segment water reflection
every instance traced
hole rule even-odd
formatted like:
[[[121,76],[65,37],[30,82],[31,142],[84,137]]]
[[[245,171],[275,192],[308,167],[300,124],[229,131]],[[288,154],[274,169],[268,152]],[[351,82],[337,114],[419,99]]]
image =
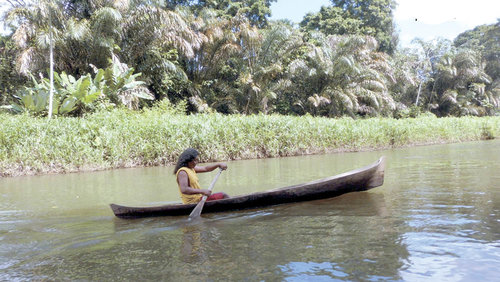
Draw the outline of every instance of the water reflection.
[[[497,189],[500,176],[497,172],[500,168],[500,142],[497,140],[492,142],[481,142],[472,144],[457,144],[436,147],[436,150],[415,149],[400,154],[413,153],[421,158],[416,158],[409,156],[392,163],[393,167],[407,167],[406,174],[397,169],[392,171],[400,181],[390,184],[398,192],[398,196],[389,201],[393,210],[400,209],[400,217],[406,221],[408,226],[404,234],[404,241],[411,255],[409,260],[401,272],[404,280],[419,280],[423,279],[461,281],[478,280],[473,275],[479,271],[484,280],[491,280],[500,261],[500,252],[495,249],[500,239],[499,216],[500,189]]]
[[[336,198],[237,212],[203,215],[199,221],[188,222],[185,217],[166,217],[126,220],[113,217],[107,204],[111,202],[143,204],[178,200],[178,191],[170,188],[171,168],[156,168],[110,171],[94,173],[5,179],[0,179],[0,280],[156,280],[179,281],[191,280],[268,281],[341,280],[358,281],[399,280],[479,280],[490,281],[496,279],[500,256],[500,226],[500,190],[498,186],[500,179],[500,145],[498,141],[411,148],[388,151],[233,162],[217,183],[216,188],[238,194],[295,184],[344,171],[372,162],[382,154],[388,157],[385,186],[367,192],[347,194]],[[209,183],[214,175],[207,175],[202,181]]]
[[[113,232],[96,236],[85,235],[86,241],[66,246],[66,250],[59,250],[55,257],[45,258],[48,266],[39,266],[37,270],[41,276],[55,272],[53,265],[63,259],[66,271],[51,277],[62,279],[75,276],[91,269],[99,277],[86,273],[90,280],[103,278],[140,279],[140,274],[127,270],[146,266],[149,279],[188,279],[203,280],[218,277],[230,280],[285,280],[289,278],[299,278],[303,275],[315,276],[320,275],[338,279],[369,278],[376,272],[385,277],[397,278],[399,268],[408,255],[399,238],[399,233],[394,228],[384,202],[384,195],[363,192],[345,195],[334,199],[300,203],[257,210],[207,215],[198,221],[190,222],[183,218],[152,218],[131,220],[113,219]],[[74,256],[71,250],[79,245],[91,248],[80,250],[78,256]],[[329,261],[330,268],[317,268]],[[97,260],[106,260],[98,265],[89,262]],[[108,273],[112,269],[122,269],[118,272]],[[99,241],[100,236],[109,237],[105,240]],[[378,269],[382,262],[384,269]],[[304,273],[305,267],[312,267]],[[356,269],[352,275],[354,265]]]

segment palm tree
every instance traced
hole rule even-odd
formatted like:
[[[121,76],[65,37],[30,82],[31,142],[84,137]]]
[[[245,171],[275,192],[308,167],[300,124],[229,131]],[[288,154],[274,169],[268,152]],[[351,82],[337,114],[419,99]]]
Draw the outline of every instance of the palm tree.
[[[233,27],[237,25],[237,19],[228,19],[223,17],[219,17],[217,11],[205,8],[198,12],[197,16],[191,13],[184,13],[184,17],[194,31],[201,35],[205,38],[192,57],[184,56],[185,67],[189,83],[187,87],[187,94],[192,102],[197,101],[195,104],[206,105],[207,107],[196,106],[197,109],[201,110],[212,108],[226,107],[229,112],[238,112],[231,98],[234,94],[233,87],[229,85],[232,79],[230,61],[240,53],[240,46],[238,40],[239,34]]]
[[[347,114],[352,116],[358,114],[365,115],[388,114],[395,109],[395,103],[388,91],[388,84],[394,81],[393,69],[389,62],[389,56],[376,52],[377,44],[376,40],[370,37],[360,36],[331,36],[325,37],[321,34],[312,34],[311,42],[315,43],[309,45],[309,51],[305,59],[298,59],[292,62],[291,74],[295,81],[306,81],[304,89],[310,89],[306,97],[310,96],[317,92],[319,96],[327,98],[331,101],[329,115],[336,116]]]
[[[250,102],[253,96],[261,92],[261,88],[254,80],[254,70],[256,66],[256,58],[262,37],[257,28],[250,25],[248,19],[239,14],[231,19],[204,19],[203,31],[209,40],[203,44],[197,56],[192,60],[189,69],[192,73],[193,81],[191,89],[191,95],[200,96],[214,106],[225,108],[232,112],[240,112],[249,113]]]
[[[389,90],[395,101],[397,101],[399,109],[404,109],[416,103],[415,96],[417,96],[417,100],[422,88],[424,84],[422,78],[425,73],[418,70],[421,65],[418,59],[418,55],[411,49],[405,48],[396,51],[392,57],[392,61],[394,70],[394,78],[395,82],[390,84]]]
[[[427,107],[435,107],[429,103],[432,98],[432,93],[434,90],[428,91],[431,93],[425,97],[422,97],[422,94],[428,94],[430,93],[422,93],[422,91],[427,84],[431,82],[436,73],[438,64],[443,56],[451,50],[451,41],[442,38],[438,38],[430,41],[425,41],[419,38],[416,38],[411,42],[417,46],[410,51],[417,57],[417,62],[414,67],[416,78],[417,78],[418,88],[415,100],[415,106],[419,106],[420,102],[424,99],[422,103],[424,105],[428,104]]]
[[[54,88],[53,84],[54,62],[54,46],[64,26],[65,17],[59,4],[51,0],[40,0],[35,3],[32,2],[22,3],[18,6],[14,6],[7,14],[7,22],[17,24],[17,28],[14,33],[12,38],[21,51],[17,57],[17,66],[20,73],[26,75],[35,70],[41,70],[45,68],[47,63],[49,64],[50,90],[48,116],[49,120],[52,115]],[[49,58],[46,57],[48,52]]]
[[[311,111],[316,114],[317,114],[318,108],[325,106],[331,103],[330,99],[326,98],[327,97],[320,96],[317,94],[313,94],[315,95],[311,96],[307,99],[308,103],[312,106],[312,110]]]
[[[90,64],[104,69],[109,63],[115,47],[120,43],[121,37],[120,23],[122,18],[121,13],[113,6],[107,6],[107,1],[76,1],[54,0],[40,0],[35,2],[22,2],[14,7],[8,12],[7,19],[9,23],[17,27],[13,35],[14,40],[20,50],[17,57],[17,66],[20,73],[26,76],[31,73],[39,73],[43,76],[48,64],[50,69],[50,94],[48,118],[52,116],[53,78],[54,69],[78,76],[91,72]],[[92,8],[91,13],[87,18],[80,18],[82,12],[81,5]],[[120,2],[116,0],[115,5],[120,8]]]
[[[187,84],[187,75],[179,61],[183,60],[190,60],[195,57],[202,44],[207,41],[207,37],[201,32],[193,27],[191,22],[194,18],[188,9],[166,10],[160,7],[152,5],[139,5],[130,10],[123,24],[124,40],[121,45],[121,55],[128,64],[136,66],[137,71],[142,72],[146,80],[156,92],[158,98],[168,94],[175,84]],[[177,93],[183,89],[176,89]]]
[[[236,112],[248,114],[260,112],[267,113],[273,110],[271,101],[276,98],[276,92],[280,86],[280,81],[284,67],[284,62],[302,42],[300,36],[289,26],[281,24],[274,24],[264,31],[250,25],[248,19],[240,15],[230,19],[217,17],[214,11],[206,9],[201,11],[196,19],[188,19],[188,21],[206,36],[207,40],[203,42],[193,58],[187,60],[187,72],[191,82],[189,89],[189,94],[193,101],[205,101],[196,103],[207,104],[224,112]]]
[[[284,79],[283,72],[287,66],[287,60],[294,55],[303,44],[300,34],[290,26],[280,22],[271,24],[268,28],[259,33],[253,32],[248,32],[244,33],[246,38],[243,42],[242,47],[244,62],[242,75],[240,77],[240,84],[247,90],[246,97],[245,113],[260,112],[267,113],[273,109],[269,104],[271,100],[277,99],[277,92],[281,90],[284,83]]]
[[[49,65],[50,47],[52,42],[51,37],[57,42],[60,32],[64,25],[64,17],[54,1],[42,0],[35,3],[31,2],[27,2],[26,4],[12,7],[7,13],[6,18],[6,22],[16,27],[12,37],[17,47],[21,50],[17,57],[17,68],[19,72],[25,75],[32,72],[46,69]]]
[[[480,52],[470,49],[461,49],[459,50],[453,50],[444,56],[437,65],[437,70],[433,87],[435,91],[436,95],[433,102],[438,103],[437,112],[440,115],[469,115],[482,116],[491,114],[497,110],[500,104],[499,90],[498,86],[486,87],[492,84],[491,78],[485,72],[485,64],[481,60]]]
[[[22,76],[18,75],[15,69],[15,47],[13,42],[10,36],[0,36],[0,105],[7,105],[11,103],[13,97],[9,94],[14,92],[19,86],[23,84],[25,80]]]

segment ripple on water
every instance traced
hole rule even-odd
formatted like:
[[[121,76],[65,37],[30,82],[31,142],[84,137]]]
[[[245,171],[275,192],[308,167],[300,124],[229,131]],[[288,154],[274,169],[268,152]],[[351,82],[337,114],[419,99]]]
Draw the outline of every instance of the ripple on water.
[[[466,278],[471,273],[475,273],[474,269],[480,270],[485,277],[491,277],[496,276],[492,272],[497,269],[500,262],[500,252],[496,243],[483,240],[476,240],[472,238],[470,234],[478,231],[472,230],[461,230],[458,235],[454,235],[435,232],[407,232],[404,237],[404,242],[407,246],[408,250],[412,255],[407,262],[402,273],[403,280],[419,280],[431,278],[435,281],[448,281],[469,280]]]
[[[319,263],[315,262],[291,262],[285,265],[278,266],[282,272],[288,275],[284,280],[287,281],[330,281],[333,279],[345,279],[348,275],[343,268],[334,263],[328,262],[323,262]]]

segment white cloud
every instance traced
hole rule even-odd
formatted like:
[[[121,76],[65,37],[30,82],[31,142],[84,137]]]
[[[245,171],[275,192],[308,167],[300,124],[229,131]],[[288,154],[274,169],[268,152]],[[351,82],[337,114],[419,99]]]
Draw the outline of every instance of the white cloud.
[[[413,0],[397,0],[398,5],[394,13],[395,20],[416,20],[428,24],[439,24],[447,22],[458,22],[470,28],[483,24],[496,22],[497,18],[500,18],[500,0],[476,0],[472,1],[458,0],[421,0],[417,1]]]
[[[394,13],[394,18],[399,31],[400,42],[403,47],[408,46],[413,39],[417,37],[427,40],[431,40],[440,37],[452,40],[459,34],[467,30],[469,30],[479,25],[496,23],[498,18],[500,18],[500,0],[482,0],[468,1],[460,0],[456,1],[450,0],[397,0],[398,5]]]

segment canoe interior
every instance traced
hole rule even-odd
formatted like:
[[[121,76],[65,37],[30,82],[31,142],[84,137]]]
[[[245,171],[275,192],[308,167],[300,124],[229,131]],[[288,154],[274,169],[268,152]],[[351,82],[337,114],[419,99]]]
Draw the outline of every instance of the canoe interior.
[[[218,212],[268,206],[273,205],[329,198],[335,197],[349,192],[364,191],[382,185],[384,180],[385,164],[385,158],[382,157],[372,164],[365,167],[334,176],[301,184],[271,190],[262,192],[258,192],[214,201],[206,202],[203,209],[202,213]],[[115,204],[110,204],[115,216],[123,218],[131,218],[157,216],[172,216],[189,215],[197,204],[174,204],[150,207],[128,207]]]

